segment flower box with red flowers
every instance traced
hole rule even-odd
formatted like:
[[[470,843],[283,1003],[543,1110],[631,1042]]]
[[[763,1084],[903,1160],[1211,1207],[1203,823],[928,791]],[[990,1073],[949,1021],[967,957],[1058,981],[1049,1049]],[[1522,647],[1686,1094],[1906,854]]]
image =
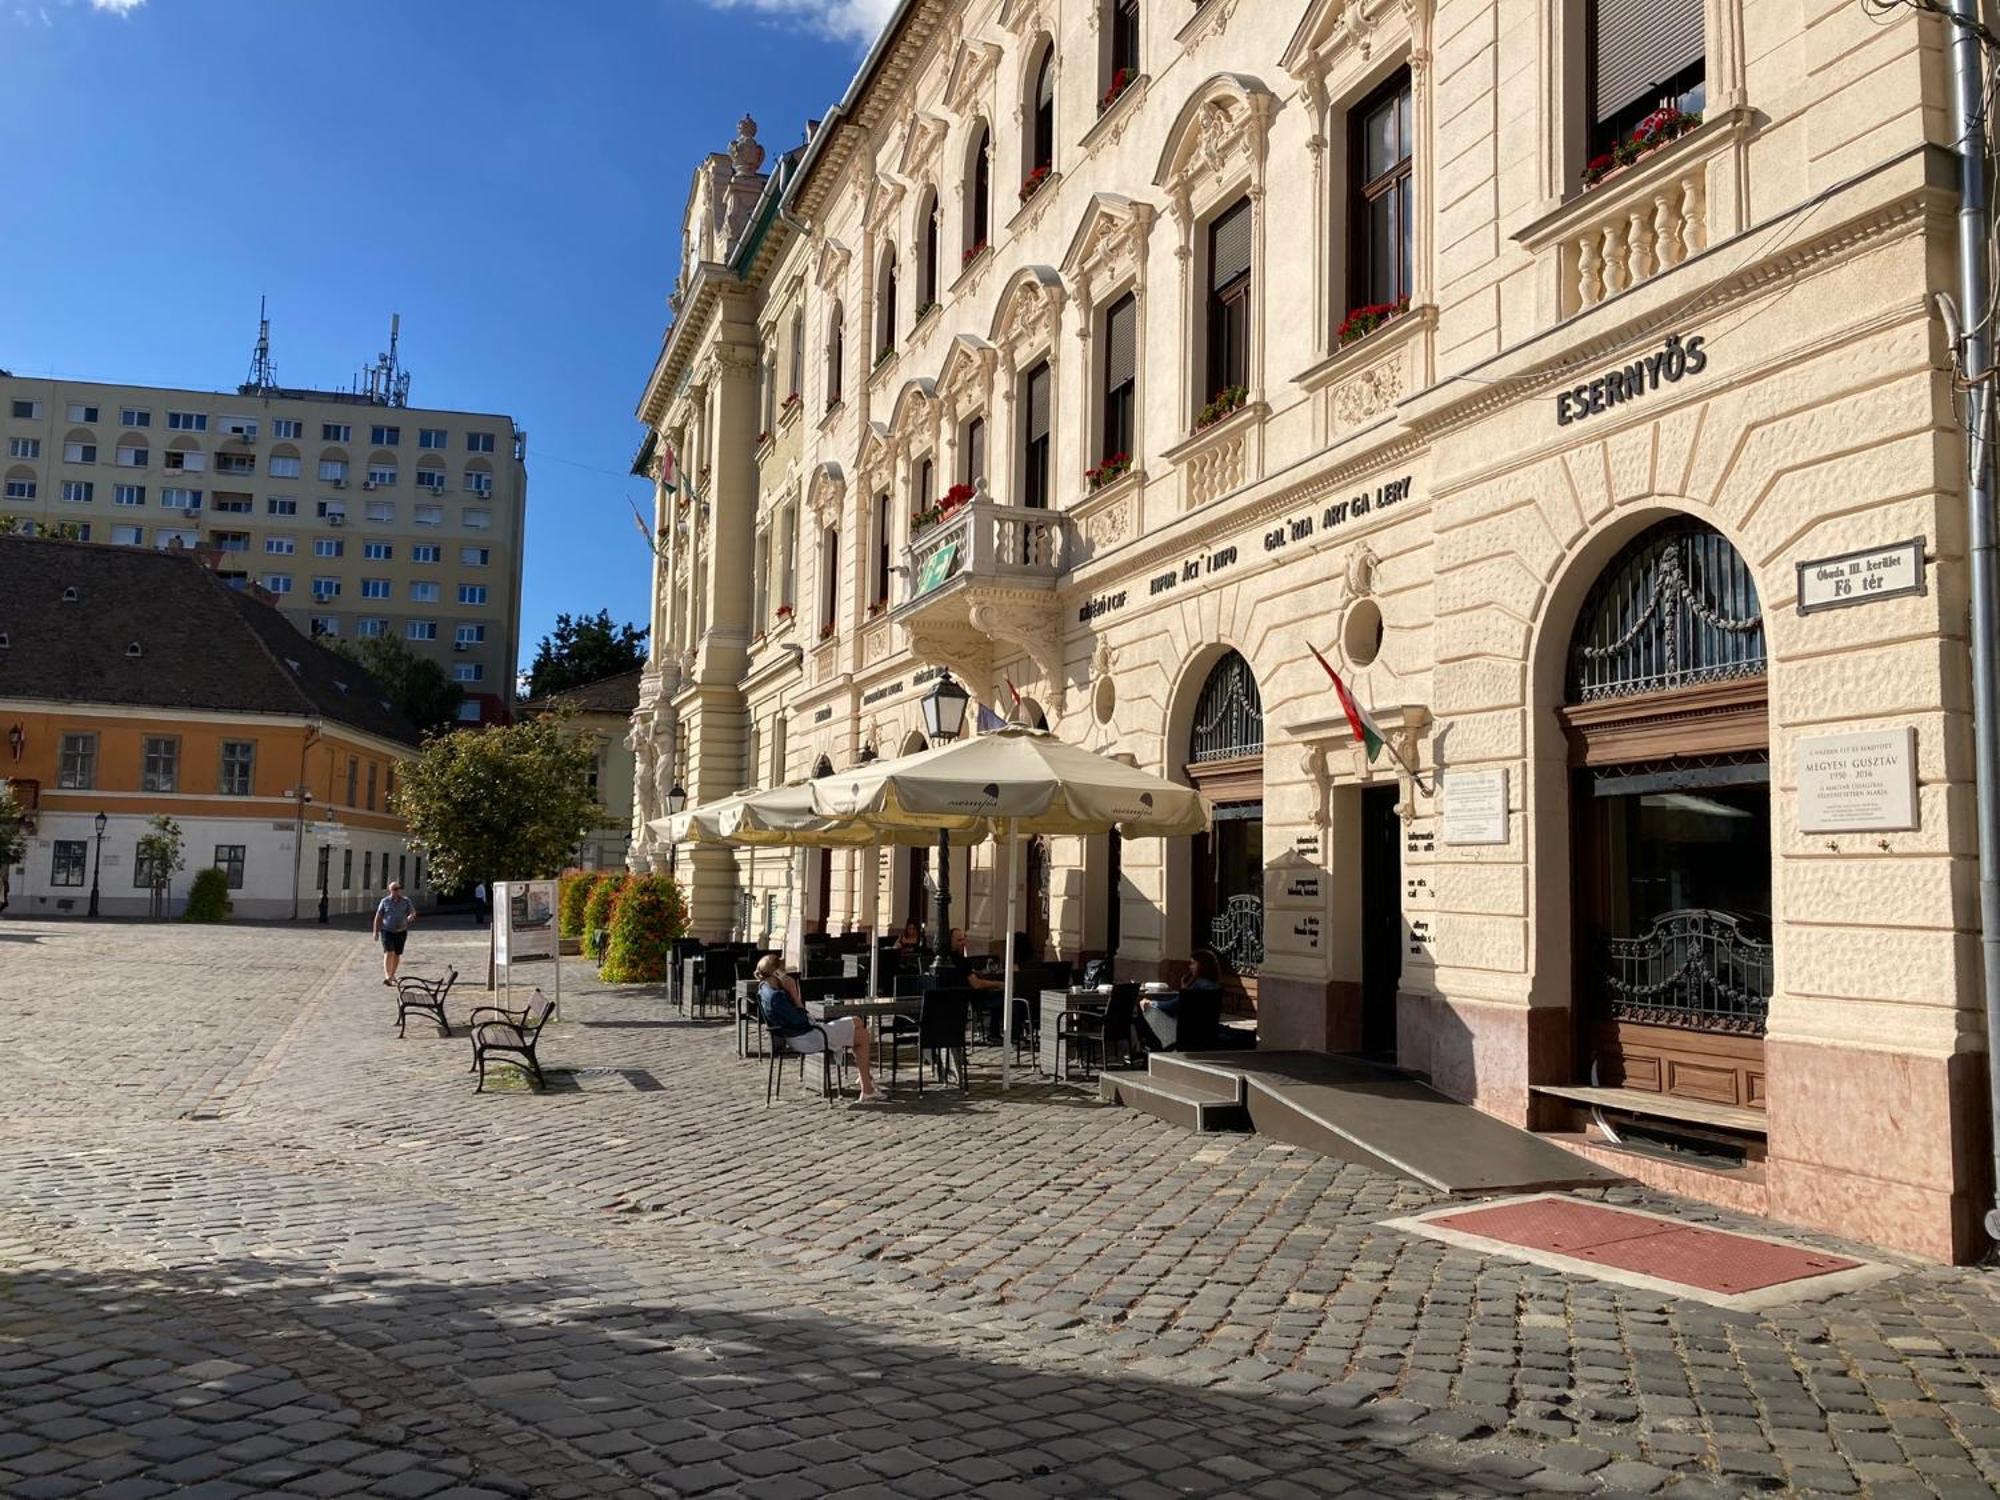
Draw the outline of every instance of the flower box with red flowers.
[[[835,627],[830,624],[822,627],[819,635],[819,639],[822,643],[830,640],[835,636]]]
[[[986,252],[989,244],[983,239],[963,250],[961,258],[961,268],[966,267]]]
[[[772,434],[770,430],[766,429],[758,434],[756,441],[756,445],[760,447],[770,442],[772,438]]]
[[[1132,464],[1130,455],[1122,452],[1106,459],[1098,465],[1086,469],[1084,476],[1091,492],[1095,492],[1114,482],[1130,472]]]
[[[1047,182],[1051,175],[1051,168],[1046,165],[1036,167],[1023,181],[1018,192],[1019,201],[1024,204],[1032,198]]]
[[[1133,80],[1133,75],[1129,69],[1121,67],[1114,73],[1106,90],[1099,100],[1098,111],[1100,115],[1104,114],[1130,86]]]
[[[800,392],[794,391],[786,396],[780,406],[781,413],[789,412],[802,404],[802,396]]]
[[[1587,189],[1596,186],[1652,152],[1699,127],[1704,119],[1699,111],[1685,112],[1669,106],[1649,114],[1635,128],[1631,135],[1614,143],[1609,150],[1591,158],[1582,172],[1582,185]]]
[[[1338,327],[1336,334],[1336,346],[1342,348],[1360,340],[1403,315],[1409,308],[1408,298],[1404,297],[1390,303],[1368,305],[1352,310]]]
[[[951,486],[940,499],[928,508],[913,512],[911,516],[911,529],[913,534],[940,523],[953,515],[974,497],[973,487],[963,483]]]
[[[1222,420],[1242,408],[1247,400],[1247,388],[1239,384],[1220,389],[1197,414],[1193,428],[1198,432]]]
[[[780,621],[788,621],[794,616],[794,606],[787,604],[780,604],[775,611],[775,618]]]

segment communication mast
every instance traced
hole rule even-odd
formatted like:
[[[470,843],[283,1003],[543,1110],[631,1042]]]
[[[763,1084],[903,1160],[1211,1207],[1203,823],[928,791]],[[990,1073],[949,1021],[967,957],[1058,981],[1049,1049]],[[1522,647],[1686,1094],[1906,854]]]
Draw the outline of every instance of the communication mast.
[[[372,403],[396,407],[407,407],[411,380],[410,372],[401,368],[398,353],[401,314],[392,314],[389,346],[365,373],[365,396]]]
[[[277,390],[277,382],[270,350],[270,329],[265,297],[260,296],[259,331],[248,376],[238,393],[267,395]]]

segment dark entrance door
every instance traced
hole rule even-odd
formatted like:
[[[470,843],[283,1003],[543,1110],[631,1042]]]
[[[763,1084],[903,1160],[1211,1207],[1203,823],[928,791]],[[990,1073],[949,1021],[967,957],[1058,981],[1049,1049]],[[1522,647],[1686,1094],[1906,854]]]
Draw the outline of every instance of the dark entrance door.
[[[1397,809],[1398,790],[1394,787],[1369,787],[1361,792],[1361,930],[1362,984],[1361,1049],[1366,1055],[1394,1059],[1397,1042],[1397,994],[1402,965],[1403,927],[1401,904],[1401,847],[1403,828]]]
[[[1045,840],[1036,836],[1025,843],[1025,888],[1023,892],[1026,947],[1031,961],[1039,961],[1046,956],[1049,929],[1050,864]]]

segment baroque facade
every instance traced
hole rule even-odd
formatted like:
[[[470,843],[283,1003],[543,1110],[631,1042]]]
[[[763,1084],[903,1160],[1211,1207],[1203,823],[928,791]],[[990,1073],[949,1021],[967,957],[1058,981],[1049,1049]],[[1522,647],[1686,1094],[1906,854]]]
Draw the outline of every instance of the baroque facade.
[[[921,746],[921,694],[947,668],[985,702],[1204,790],[1215,826],[1190,841],[1049,840],[1009,870],[991,848],[954,852],[954,920],[996,942],[1008,880],[1023,882],[1030,942],[1151,978],[1201,946],[1219,949],[1266,1046],[1365,1051],[1417,1070],[1453,1096],[1602,1156],[1616,1148],[1619,1168],[1699,1195],[1949,1258],[1977,1248],[1984,1106],[1969,757],[1962,460],[1945,341],[1928,301],[1950,285],[1953,188],[1940,31],[1918,14],[1700,0],[1336,0],[1154,7],[1131,0],[906,0],[843,99],[769,171],[752,123],[694,174],[667,337],[639,407],[658,495],[653,649],[632,731],[640,771],[631,860],[690,878],[696,931],[714,938],[924,918],[925,854],[786,856],[659,846],[647,826],[676,784],[696,803]],[[1356,740],[1315,650],[1372,712],[1388,744],[1374,760]]]

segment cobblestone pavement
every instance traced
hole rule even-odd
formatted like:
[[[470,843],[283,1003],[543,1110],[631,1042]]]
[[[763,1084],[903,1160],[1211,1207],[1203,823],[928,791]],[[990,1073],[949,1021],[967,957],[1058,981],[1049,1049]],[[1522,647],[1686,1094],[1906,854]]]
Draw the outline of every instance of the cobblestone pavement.
[[[971,1096],[935,1090],[876,1110],[829,1106],[795,1084],[767,1111],[763,1065],[735,1060],[728,1026],[673,1019],[656,993],[606,990],[566,967],[566,1019],[545,1033],[554,1088],[473,1095],[466,1044],[417,1026],[400,1042],[365,938],[343,931],[10,922],[0,926],[0,1011],[11,1019],[0,1141],[0,1492],[10,1497],[619,1495],[883,1496],[1729,1494],[1766,1490],[1887,1496],[2000,1494],[2000,1303],[1991,1274],[1926,1267],[1828,1301],[1739,1314],[1469,1253],[1377,1226],[1433,1201],[1411,1184],[1248,1137],[1201,1137],[1043,1085],[1000,1094],[977,1063]],[[484,967],[480,934],[418,928],[411,968]],[[1726,1224],[1730,1216],[1623,1189],[1608,1196]]]

